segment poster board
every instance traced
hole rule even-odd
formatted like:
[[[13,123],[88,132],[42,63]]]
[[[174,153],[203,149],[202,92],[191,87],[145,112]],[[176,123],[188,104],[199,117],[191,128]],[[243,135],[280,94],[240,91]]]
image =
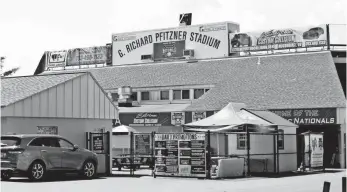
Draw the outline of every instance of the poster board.
[[[151,139],[151,135],[149,134],[134,134],[134,151],[135,155],[151,155],[151,143],[152,143]]]
[[[205,133],[163,133],[161,134],[155,134],[155,174],[159,176],[161,175],[166,176],[175,176],[198,177],[206,177],[206,150]]]
[[[310,165],[311,168],[316,168],[323,167],[323,158],[324,154],[323,141],[323,133],[308,133],[304,135],[305,139],[305,165],[308,166]]]

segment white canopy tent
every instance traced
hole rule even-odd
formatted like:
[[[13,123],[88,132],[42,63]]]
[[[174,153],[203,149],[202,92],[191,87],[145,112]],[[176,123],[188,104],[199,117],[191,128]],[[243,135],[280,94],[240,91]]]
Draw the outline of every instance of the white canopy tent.
[[[129,132],[137,133],[137,131],[133,128],[125,125],[122,125],[115,127],[112,129],[112,133],[131,133]]]
[[[228,105],[214,115],[198,121],[190,123],[184,125],[185,131],[206,131],[210,130],[211,132],[226,131],[237,129],[238,126],[247,125],[257,125],[258,129],[267,127],[268,128],[277,126],[276,125],[257,116],[252,113],[242,109],[246,107],[243,103],[229,103]]]

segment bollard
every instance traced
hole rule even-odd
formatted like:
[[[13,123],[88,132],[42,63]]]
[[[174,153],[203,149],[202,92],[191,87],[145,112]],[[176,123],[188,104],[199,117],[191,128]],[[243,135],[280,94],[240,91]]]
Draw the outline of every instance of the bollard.
[[[342,192],[346,192],[346,177],[342,177]]]
[[[330,182],[324,182],[323,191],[324,192],[330,192]]]

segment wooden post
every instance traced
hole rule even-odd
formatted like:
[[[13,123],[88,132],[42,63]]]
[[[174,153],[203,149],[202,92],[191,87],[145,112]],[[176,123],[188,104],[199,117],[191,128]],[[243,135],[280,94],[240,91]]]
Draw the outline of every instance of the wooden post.
[[[342,192],[346,192],[347,188],[346,190],[346,177],[342,177]]]

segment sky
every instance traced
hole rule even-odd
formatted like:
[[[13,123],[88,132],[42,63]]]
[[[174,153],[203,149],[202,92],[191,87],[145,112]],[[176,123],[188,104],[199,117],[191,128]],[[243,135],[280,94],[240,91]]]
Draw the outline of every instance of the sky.
[[[178,19],[180,13],[193,13],[192,25],[217,22],[230,21],[239,23],[241,32],[245,32],[293,27],[309,26],[323,24],[346,24],[347,17],[346,10],[347,0],[0,0],[0,56],[6,56],[5,68],[20,67],[16,75],[32,75],[45,51],[49,51],[92,46],[102,46],[111,42],[111,33],[116,33],[174,27],[179,26]],[[343,31],[347,31],[345,26],[339,26],[344,27]]]

